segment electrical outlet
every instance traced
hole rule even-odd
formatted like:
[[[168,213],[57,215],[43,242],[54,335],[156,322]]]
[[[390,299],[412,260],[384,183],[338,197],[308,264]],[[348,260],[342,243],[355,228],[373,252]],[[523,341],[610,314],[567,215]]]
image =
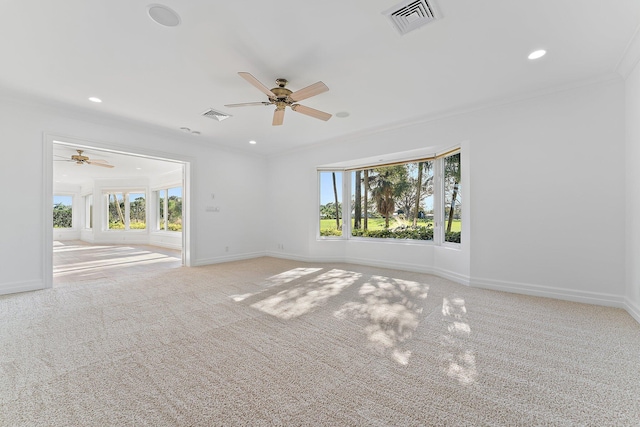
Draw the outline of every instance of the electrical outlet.
[[[229,251],[229,247],[227,245],[225,248],[225,252],[228,252]]]

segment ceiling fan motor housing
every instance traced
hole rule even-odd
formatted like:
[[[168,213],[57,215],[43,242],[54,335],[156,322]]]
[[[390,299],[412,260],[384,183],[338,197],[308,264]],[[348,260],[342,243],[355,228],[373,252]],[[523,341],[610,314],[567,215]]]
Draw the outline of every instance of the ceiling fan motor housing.
[[[276,81],[280,86],[270,90],[277,96],[269,99],[276,105],[278,109],[283,109],[287,106],[291,106],[293,102],[290,98],[291,90],[285,88],[284,85],[288,82],[284,79],[277,79]],[[280,82],[284,81],[284,83]]]

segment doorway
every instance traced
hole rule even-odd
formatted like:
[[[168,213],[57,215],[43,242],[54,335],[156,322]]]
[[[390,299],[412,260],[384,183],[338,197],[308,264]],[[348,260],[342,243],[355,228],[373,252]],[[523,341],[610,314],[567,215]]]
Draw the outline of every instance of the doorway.
[[[49,178],[46,188],[48,204],[46,225],[54,218],[54,226],[45,232],[48,243],[45,248],[45,287],[67,283],[91,280],[103,280],[123,274],[142,274],[146,271],[184,266],[190,266],[189,214],[190,160],[185,157],[143,150],[136,152],[109,145],[47,135],[45,139],[45,164],[51,168],[46,174]]]

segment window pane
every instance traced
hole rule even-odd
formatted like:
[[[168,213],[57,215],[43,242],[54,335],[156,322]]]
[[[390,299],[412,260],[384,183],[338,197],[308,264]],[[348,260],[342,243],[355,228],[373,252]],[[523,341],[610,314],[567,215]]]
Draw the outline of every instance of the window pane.
[[[129,193],[130,215],[130,222],[129,229],[146,229],[146,199],[144,193]]]
[[[445,241],[448,242],[460,243],[462,196],[460,183],[461,175],[460,153],[455,154],[444,158],[444,211]]]
[[[164,208],[166,196],[166,189],[157,191],[158,209],[158,222],[157,226],[158,230],[166,230],[166,225],[165,208]]]
[[[72,220],[72,204],[73,196],[68,196],[54,195],[53,200],[53,228],[72,228],[73,221]]]
[[[342,172],[320,172],[320,236],[342,236]]]
[[[167,230],[172,231],[182,231],[182,187],[174,187],[167,190],[168,197],[167,210]]]
[[[419,240],[433,240],[433,162],[425,161],[357,171],[352,172],[353,190],[354,194],[353,205],[352,235],[358,237],[408,239]]]
[[[86,196],[85,197],[85,228],[90,229],[94,228],[93,227],[93,197],[92,195],[88,195]]]
[[[108,229],[125,229],[124,212],[125,211],[123,194],[119,192],[117,193],[107,193],[108,211]]]

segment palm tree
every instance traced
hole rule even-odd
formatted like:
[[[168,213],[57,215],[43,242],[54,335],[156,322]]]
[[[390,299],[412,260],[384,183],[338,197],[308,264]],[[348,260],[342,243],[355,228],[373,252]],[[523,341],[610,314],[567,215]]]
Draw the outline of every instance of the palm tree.
[[[369,170],[367,169],[368,170],[364,170],[364,192],[363,203],[365,212],[364,215],[364,230],[368,230],[368,216],[369,208],[368,203],[369,203],[368,199],[369,185]]]
[[[369,182],[373,181],[374,187],[373,188],[371,194],[376,206],[377,211],[385,218],[385,228],[389,228],[389,220],[395,209],[395,199],[394,201],[395,191],[392,179],[392,172],[391,168],[381,168],[376,170],[378,173],[372,181],[371,177]]]
[[[453,183],[453,190],[449,212],[446,233],[450,233],[452,225],[456,200],[459,188],[459,183],[461,178],[460,153],[444,158],[444,172],[445,182]]]
[[[337,190],[336,181],[336,177],[335,172],[332,172],[333,187],[334,193],[335,202],[336,214],[336,229],[339,230],[340,228],[340,222],[339,207]]]
[[[416,196],[414,212],[413,221],[413,226],[415,227],[417,226],[417,222],[419,211],[420,199],[421,195],[422,179],[423,168],[424,162],[418,162],[418,174],[416,186]]]
[[[362,171],[358,170],[355,173],[355,184],[354,207],[354,229],[360,229],[361,225],[362,208],[361,185],[361,175]]]

